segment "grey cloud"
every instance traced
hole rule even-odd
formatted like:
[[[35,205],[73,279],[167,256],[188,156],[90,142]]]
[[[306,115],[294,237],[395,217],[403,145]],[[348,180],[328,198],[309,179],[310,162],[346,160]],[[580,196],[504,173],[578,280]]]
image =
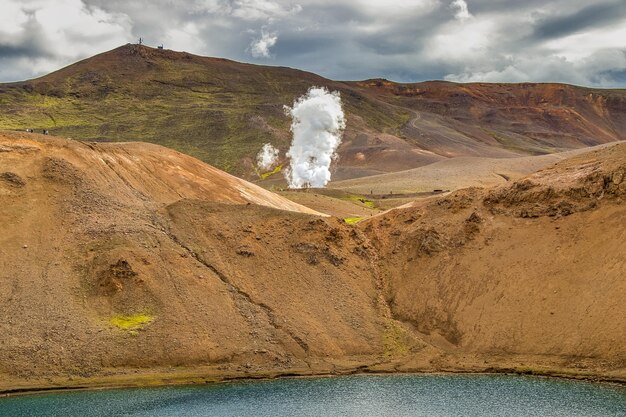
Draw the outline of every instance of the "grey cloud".
[[[39,56],[44,52],[36,45],[24,43],[17,45],[13,45],[6,43],[0,42],[0,57],[6,59],[10,59],[20,57],[27,57],[31,58]]]
[[[337,46],[341,41],[332,36],[323,33],[315,34],[306,34],[301,32],[291,33],[282,33],[281,37],[278,41],[274,50],[277,56],[284,57],[299,57],[303,55],[309,55],[318,52],[322,54],[330,49]]]
[[[620,1],[613,3],[605,3],[595,4],[583,8],[573,13],[565,15],[550,16],[539,20],[536,24],[533,34],[535,38],[543,39],[547,38],[550,39],[567,35],[581,31],[588,28],[596,27],[610,23],[626,19],[626,2]]]
[[[368,49],[377,54],[382,56],[414,53],[421,48],[421,42],[413,35],[409,33],[393,33],[395,34],[390,34],[382,39],[376,35],[370,35],[362,38],[358,41],[361,46]]]
[[[525,0],[521,1],[517,0],[467,0],[470,12],[473,14],[484,14],[488,13],[497,14],[514,14],[518,15],[522,12],[535,10],[538,8],[547,4],[551,4],[560,3],[557,1],[535,0]],[[570,6],[573,4],[587,4],[587,1],[573,0],[565,0]],[[567,7],[559,4],[559,8]]]
[[[396,10],[379,0],[382,13],[355,1],[336,2],[309,0],[203,0],[185,1],[163,0],[83,0],[89,10],[101,9],[113,16],[124,15],[128,20],[128,38],[121,43],[134,41],[141,36],[149,46],[165,43],[165,47],[184,50],[200,55],[219,56],[240,61],[293,67],[314,72],[329,78],[346,80],[382,77],[404,82],[438,79],[502,81],[556,81],[605,86],[624,86],[626,63],[620,51],[599,45],[592,40],[587,43],[588,51],[577,51],[578,58],[565,58],[566,52],[545,47],[545,40],[560,39],[572,33],[591,33],[608,24],[626,27],[625,3],[614,1],[591,5],[583,0],[466,0],[472,17],[461,22],[455,19],[450,0],[433,1],[431,8],[409,7],[405,12],[385,14]],[[101,49],[85,50],[84,44],[104,45],[107,33],[94,35],[65,27],[67,40],[83,45],[82,52],[62,55],[34,28],[9,37],[0,30],[0,80],[14,80],[17,73],[22,78],[45,72],[55,65],[61,66],[103,51]],[[250,42],[263,31],[279,34],[276,43],[269,50],[269,58],[251,56]],[[472,46],[471,42],[474,32],[464,33],[465,28],[475,28],[479,40],[481,36],[487,41]],[[457,45],[470,41],[471,52],[464,55]],[[453,39],[440,45],[435,41],[443,36]]]
[[[599,84],[602,84],[603,80],[609,80],[609,82],[624,85],[626,85],[626,69],[618,69],[620,70],[615,70],[601,71],[598,75],[594,76],[594,81]]]
[[[0,31],[0,57],[5,59],[10,58],[27,58],[50,57],[52,56],[46,46],[46,41],[45,36],[42,32],[40,23],[35,20],[31,15],[27,21],[21,25],[22,31],[18,36],[11,36],[3,35]]]
[[[439,26],[450,20],[453,15],[451,11],[444,7],[440,7],[427,14],[418,18],[406,16],[396,20],[377,33],[367,33],[360,36],[356,37],[355,41],[360,45],[382,56],[402,54],[416,54],[420,52],[424,46],[425,42],[429,39]]]

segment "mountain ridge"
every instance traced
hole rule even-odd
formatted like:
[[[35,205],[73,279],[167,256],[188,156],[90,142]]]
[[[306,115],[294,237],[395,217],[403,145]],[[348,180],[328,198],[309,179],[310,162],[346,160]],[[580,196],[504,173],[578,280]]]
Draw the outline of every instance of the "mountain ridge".
[[[348,121],[334,178],[346,179],[414,168],[455,156],[506,157],[549,153],[626,139],[626,91],[594,89],[556,84],[458,84],[440,81],[401,84],[380,80],[345,82],[328,80],[315,74],[286,67],[261,66],[129,44],[84,60],[34,80],[0,85],[0,128],[17,129],[35,128],[48,129],[54,134],[92,141],[148,141],[171,147],[247,179],[258,179],[254,157],[264,142],[271,142],[281,150],[281,164],[286,162],[284,154],[290,143],[289,121],[283,111],[283,105],[290,105],[311,86],[317,85],[341,92]],[[524,94],[537,100],[524,102]],[[594,103],[584,98],[591,93]]]

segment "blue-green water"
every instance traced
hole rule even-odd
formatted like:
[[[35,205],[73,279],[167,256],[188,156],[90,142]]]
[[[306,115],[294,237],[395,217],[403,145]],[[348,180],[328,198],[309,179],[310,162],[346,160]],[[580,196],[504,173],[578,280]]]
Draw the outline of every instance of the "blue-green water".
[[[427,376],[399,375],[395,376],[363,376],[311,379],[286,379],[270,381],[146,389],[74,392],[4,398],[0,400],[0,416],[72,417],[129,416],[137,417],[180,416],[198,417],[211,416],[360,416],[401,416],[585,416],[626,416],[626,388],[528,377],[478,375],[472,376]]]

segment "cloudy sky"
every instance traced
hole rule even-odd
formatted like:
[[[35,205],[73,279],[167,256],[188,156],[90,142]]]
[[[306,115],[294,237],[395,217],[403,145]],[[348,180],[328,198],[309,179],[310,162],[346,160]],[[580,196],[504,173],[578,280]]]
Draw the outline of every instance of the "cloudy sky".
[[[493,82],[552,81],[582,85],[626,88],[626,0],[343,0],[25,0],[0,0],[0,81],[22,80],[49,72],[81,59],[142,38],[151,47],[163,43],[166,48],[254,63],[288,66],[308,70],[333,79],[352,80],[379,77],[405,82],[439,79],[455,81],[489,81]]]

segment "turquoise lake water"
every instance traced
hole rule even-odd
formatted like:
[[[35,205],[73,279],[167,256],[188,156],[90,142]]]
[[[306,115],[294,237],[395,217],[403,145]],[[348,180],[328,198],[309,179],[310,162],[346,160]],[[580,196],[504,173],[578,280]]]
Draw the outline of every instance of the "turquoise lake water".
[[[531,377],[476,375],[413,375],[369,376],[305,379],[289,379],[194,386],[74,392],[0,398],[0,416],[74,417],[129,416],[135,417],[184,416],[196,417],[213,416],[364,416],[432,416],[562,416],[567,417],[626,416],[626,388],[614,386]]]

